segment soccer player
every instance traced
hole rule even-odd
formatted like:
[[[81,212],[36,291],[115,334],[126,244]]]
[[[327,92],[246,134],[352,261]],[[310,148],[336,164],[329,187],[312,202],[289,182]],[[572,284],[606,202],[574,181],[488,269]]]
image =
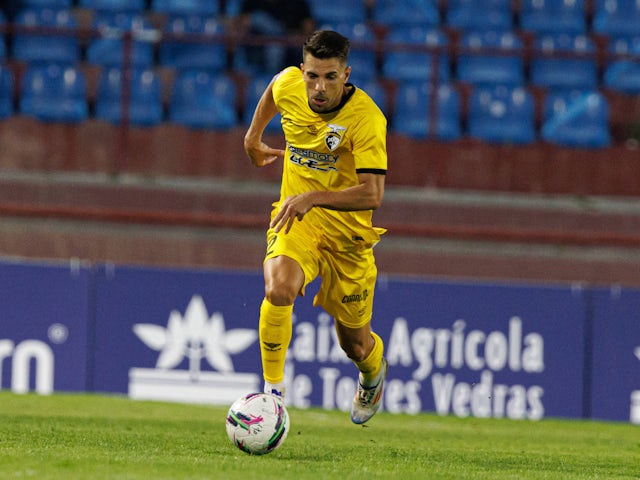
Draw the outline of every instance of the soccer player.
[[[292,336],[292,316],[294,301],[317,276],[323,281],[313,302],[334,317],[337,334],[341,347],[359,370],[358,386],[351,410],[351,420],[357,424],[365,423],[379,410],[387,366],[382,339],[371,330],[372,309],[377,270],[372,249],[386,230],[372,226],[372,213],[382,202],[387,165],[386,142],[386,118],[366,93],[348,82],[351,68],[348,64],[349,40],[334,31],[316,31],[304,42],[301,67],[288,67],[273,78],[259,101],[244,140],[244,147],[254,166],[264,167],[284,156],[280,200],[273,205],[264,264],[265,296],[260,309],[259,334],[266,393],[284,396],[284,369],[286,353]],[[286,142],[285,150],[271,148],[262,141],[264,128],[279,111]]]

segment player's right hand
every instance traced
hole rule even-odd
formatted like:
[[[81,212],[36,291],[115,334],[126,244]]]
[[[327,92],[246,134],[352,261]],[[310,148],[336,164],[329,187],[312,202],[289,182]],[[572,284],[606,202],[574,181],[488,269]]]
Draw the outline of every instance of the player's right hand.
[[[250,144],[245,141],[245,150],[252,162],[257,167],[262,167],[271,164],[280,157],[284,157],[285,153],[285,150],[272,148],[265,144],[265,143],[261,141],[256,144]]]

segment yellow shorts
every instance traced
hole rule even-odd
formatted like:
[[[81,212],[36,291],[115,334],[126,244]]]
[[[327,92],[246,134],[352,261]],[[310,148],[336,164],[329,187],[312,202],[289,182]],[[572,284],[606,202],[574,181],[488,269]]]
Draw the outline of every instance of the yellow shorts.
[[[265,260],[283,255],[292,258],[301,266],[305,276],[305,282],[299,294],[304,295],[305,287],[320,275],[322,280],[319,290],[314,299],[314,306],[320,306],[342,325],[351,328],[359,328],[371,321],[375,284],[378,275],[373,253],[373,243],[342,251],[335,249],[336,242],[325,237],[321,229],[314,225],[312,221],[306,217],[301,221],[295,221],[290,231],[286,234],[282,231],[276,234],[271,228],[267,233],[267,249]],[[376,236],[376,242],[382,229],[373,229],[372,233]]]

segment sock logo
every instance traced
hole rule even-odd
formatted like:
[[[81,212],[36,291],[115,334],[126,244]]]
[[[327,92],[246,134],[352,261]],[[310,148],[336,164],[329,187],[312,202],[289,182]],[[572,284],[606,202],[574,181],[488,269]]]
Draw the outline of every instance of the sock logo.
[[[280,343],[276,343],[262,342],[262,344],[266,350],[274,352],[282,349],[282,344]]]

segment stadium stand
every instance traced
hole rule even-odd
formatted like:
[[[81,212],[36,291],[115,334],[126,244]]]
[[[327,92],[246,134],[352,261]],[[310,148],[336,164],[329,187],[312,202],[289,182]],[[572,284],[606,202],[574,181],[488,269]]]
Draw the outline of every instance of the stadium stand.
[[[482,0],[344,1],[337,3],[309,1],[318,25],[331,25],[353,39],[353,82],[368,91],[389,117],[389,209],[379,211],[381,219],[393,226],[398,244],[382,254],[381,269],[414,273],[590,280],[624,278],[628,283],[637,280],[638,267],[612,258],[576,261],[547,256],[508,258],[478,253],[459,255],[455,247],[428,251],[425,240],[466,239],[473,242],[528,244],[528,239],[552,245],[603,245],[620,257],[637,248],[638,215],[608,215],[568,214],[562,206],[517,208],[518,202],[537,202],[549,195],[602,196],[604,200],[640,196],[640,174],[637,161],[640,136],[640,87],[638,81],[640,21],[638,2],[631,0]],[[108,227],[127,218],[135,225],[166,222],[192,229],[197,224],[206,230],[206,237],[217,236],[219,228],[261,229],[260,219],[236,217],[241,212],[263,215],[253,203],[268,209],[279,171],[248,168],[241,141],[252,108],[266,80],[234,61],[240,45],[257,39],[237,37],[231,20],[240,10],[241,0],[18,0],[19,14],[3,5],[8,21],[0,24],[5,51],[0,76],[0,167],[5,172],[42,172],[50,183],[28,180],[2,183],[0,209],[15,200],[23,209],[6,208],[0,222],[5,253],[66,256],[77,246],[66,223],[54,236],[44,232],[40,254],[24,237],[1,222],[8,215],[74,220],[108,218]],[[147,241],[149,255],[127,247],[126,234],[92,233],[84,237],[89,248],[76,254],[120,260],[170,261],[155,248],[163,243],[175,263],[219,265],[227,258],[211,258],[202,242]],[[51,35],[57,26],[37,25],[32,34],[76,42],[75,53],[61,64],[41,66],[41,60],[20,56],[19,36],[28,32],[18,22],[27,10],[69,12],[78,21]],[[109,173],[115,188],[91,186],[100,175],[91,178],[84,187],[55,184],[53,172]],[[206,211],[171,209],[195,201],[202,189],[182,187],[200,177],[226,194],[207,203]],[[262,231],[257,241],[227,240],[220,251],[245,251],[246,268],[260,262]],[[126,189],[116,179],[133,173],[181,187],[154,190]],[[77,212],[68,205],[29,203],[22,190],[50,199],[63,192],[83,198]],[[158,216],[130,209],[143,192],[164,206]],[[502,213],[478,192],[517,194],[495,202],[514,205]],[[216,24],[215,30],[173,23],[197,11],[202,25]],[[279,140],[277,119],[269,138],[275,146]],[[129,90],[121,88],[125,70],[133,80]],[[510,114],[525,112],[524,130]],[[73,91],[76,95],[62,102],[57,95]],[[126,121],[122,118],[121,102],[129,103]],[[416,214],[425,209],[434,214],[430,219]],[[475,192],[466,204],[462,192]],[[234,188],[253,192],[230,195]],[[481,57],[496,62],[487,67]],[[30,229],[44,228],[35,221]]]

